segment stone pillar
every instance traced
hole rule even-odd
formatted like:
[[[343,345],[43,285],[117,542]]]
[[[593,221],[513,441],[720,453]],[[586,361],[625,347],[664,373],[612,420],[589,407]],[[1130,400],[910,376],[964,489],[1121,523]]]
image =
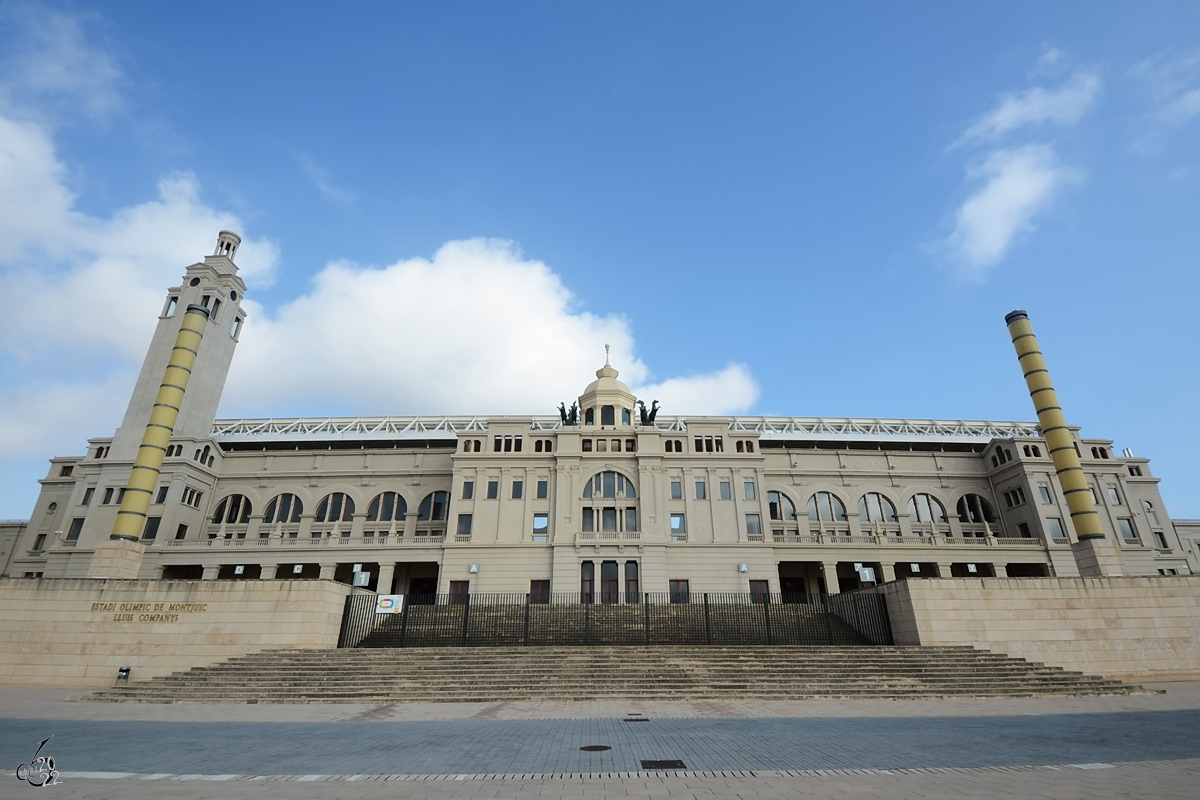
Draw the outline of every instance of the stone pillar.
[[[205,580],[214,580],[217,578],[219,571],[219,565],[204,565],[202,579]]]
[[[323,580],[333,580],[336,569],[336,563],[320,563],[320,573],[319,578]]]
[[[827,593],[834,594],[840,592],[837,574],[837,561],[822,561],[822,571]]]
[[[274,580],[278,568],[278,564],[271,563],[273,564],[262,564],[261,567],[260,580]]]
[[[940,579],[941,578],[947,578],[952,577],[951,570],[951,562],[938,561],[937,566]]]
[[[380,594],[390,594],[392,586],[395,570],[395,562],[389,562],[385,563],[381,562],[379,566],[379,571],[376,591]]]

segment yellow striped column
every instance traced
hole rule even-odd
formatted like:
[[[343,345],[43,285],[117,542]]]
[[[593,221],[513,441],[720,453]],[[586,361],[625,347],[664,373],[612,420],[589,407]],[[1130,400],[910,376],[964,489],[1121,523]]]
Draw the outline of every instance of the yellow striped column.
[[[189,305],[184,316],[137,455],[111,537],[116,540],[139,541],[153,494],[198,352],[209,316],[209,310],[199,305]]]
[[[1077,451],[1028,316],[1024,310],[1015,310],[1005,317],[1046,444],[1069,508],[1072,525],[1079,543],[1087,545],[1086,552],[1076,551],[1076,560],[1083,575],[1120,574],[1119,562],[1112,562],[1116,554],[1096,552],[1095,545],[1104,545],[1105,534]]]

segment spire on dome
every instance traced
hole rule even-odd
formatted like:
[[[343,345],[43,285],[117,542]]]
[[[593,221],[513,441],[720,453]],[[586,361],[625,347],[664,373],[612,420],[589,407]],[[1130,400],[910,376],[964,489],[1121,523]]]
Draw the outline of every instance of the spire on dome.
[[[605,365],[595,372],[597,378],[617,378],[619,374],[618,370],[612,367],[610,363],[610,345],[605,343],[606,358]]]

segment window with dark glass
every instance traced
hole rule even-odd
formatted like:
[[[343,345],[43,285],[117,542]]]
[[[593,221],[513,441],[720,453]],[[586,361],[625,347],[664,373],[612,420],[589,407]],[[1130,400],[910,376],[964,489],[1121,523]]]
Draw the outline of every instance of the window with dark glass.
[[[593,603],[594,598],[594,563],[591,561],[583,561],[581,564],[581,602],[587,604]]]
[[[812,521],[824,521],[828,522],[841,521],[846,521],[845,508],[841,500],[830,492],[818,492],[809,499],[808,506],[808,518]]]
[[[995,523],[995,516],[991,506],[984,498],[976,494],[967,494],[958,501],[957,508],[959,521],[965,523]]]
[[[752,602],[756,604],[764,604],[769,603],[770,599],[769,590],[769,582],[765,580],[751,580],[749,583]]]
[[[689,603],[689,580],[673,579],[669,581],[669,602],[686,604]]]
[[[94,488],[89,488],[85,490],[81,504],[85,506],[90,504],[93,498],[94,494]]]
[[[619,602],[619,576],[618,563],[614,561],[602,561],[601,568],[600,602],[607,604]]]
[[[585,425],[594,425],[595,415],[595,408],[588,408],[585,412]]]
[[[420,504],[418,511],[418,521],[443,521],[447,519],[449,499],[449,492],[439,491],[427,495]]]
[[[267,506],[263,521],[267,524],[277,523],[299,523],[303,508],[301,500],[293,494],[281,494],[272,500]]]
[[[548,480],[538,480],[536,488],[536,497],[539,499],[546,499],[548,496]]]
[[[719,484],[719,496],[721,500],[731,500],[731,484],[727,481],[721,481]]]
[[[335,522],[339,521],[350,522],[354,516],[355,506],[353,499],[344,493],[338,492],[326,496],[318,505],[315,517],[316,523]]]
[[[462,491],[462,499],[467,500],[473,499],[473,493],[474,481],[464,481]]]
[[[142,537],[144,541],[152,541],[156,539],[161,523],[161,517],[148,517]]]
[[[84,518],[76,518],[72,520],[66,539],[68,541],[75,541],[79,538],[84,522]]]
[[[621,411],[622,421],[622,425],[631,425],[631,414],[629,409],[622,408]]]
[[[706,500],[706,485],[704,481],[695,481],[695,492],[697,500]]]
[[[498,499],[499,481],[493,480],[488,482],[486,496],[487,499]]]
[[[615,426],[615,407],[610,405],[601,406],[601,426]]]
[[[212,524],[247,524],[251,512],[251,503],[244,495],[232,495],[220,501],[212,518]]]
[[[456,535],[461,536],[470,537],[472,530],[472,514],[458,514],[457,519]]]
[[[861,521],[872,522],[884,522],[893,523],[898,521],[895,505],[886,497],[879,493],[873,492],[864,495],[859,502],[859,513]]]
[[[639,600],[639,579],[638,562],[633,560],[625,562],[625,590],[627,603],[637,603]]]
[[[928,494],[918,493],[911,498],[908,504],[908,511],[912,522],[931,522],[946,523],[947,519],[944,507],[937,499]]]
[[[521,499],[523,495],[523,481],[517,480],[512,481],[512,486],[511,499]]]
[[[550,580],[532,580],[530,583],[530,591],[529,602],[533,604],[548,604],[550,601]]]
[[[367,520],[372,522],[379,521],[387,522],[392,521],[403,521],[407,511],[406,500],[396,492],[384,492],[373,499],[368,507]]]
[[[682,483],[678,481],[671,481],[671,499],[676,500],[682,499]]]

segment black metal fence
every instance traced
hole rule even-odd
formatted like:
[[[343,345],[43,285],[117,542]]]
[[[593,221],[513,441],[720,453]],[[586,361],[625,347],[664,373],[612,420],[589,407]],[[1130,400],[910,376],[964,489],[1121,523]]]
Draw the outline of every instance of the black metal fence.
[[[795,595],[736,593],[695,593],[683,596],[658,593],[612,596],[609,602],[589,602],[579,594],[485,594],[405,596],[402,613],[376,613],[376,594],[358,594],[347,597],[338,647],[376,647],[688,644],[695,645],[891,645],[893,640],[884,596],[868,592],[852,592],[835,595]]]

